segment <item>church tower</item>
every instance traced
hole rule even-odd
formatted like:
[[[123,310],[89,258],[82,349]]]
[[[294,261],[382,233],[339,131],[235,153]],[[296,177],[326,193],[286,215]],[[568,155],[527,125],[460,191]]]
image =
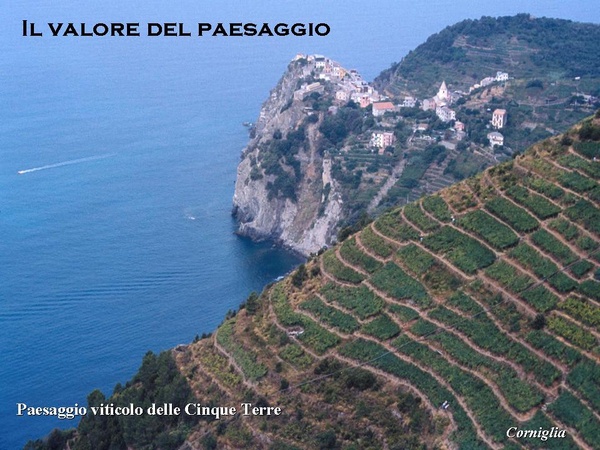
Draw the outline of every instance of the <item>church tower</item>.
[[[442,101],[447,102],[449,97],[448,96],[448,90],[445,81],[443,81],[439,89],[437,96],[438,99]]]

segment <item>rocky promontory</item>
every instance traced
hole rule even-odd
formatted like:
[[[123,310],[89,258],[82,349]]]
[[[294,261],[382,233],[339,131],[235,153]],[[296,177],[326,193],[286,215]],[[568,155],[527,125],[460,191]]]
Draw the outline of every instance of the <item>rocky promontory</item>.
[[[317,68],[324,57],[298,55],[289,65],[285,73],[262,107],[259,118],[251,132],[251,139],[243,154],[237,172],[233,214],[239,222],[239,233],[257,240],[273,240],[305,256],[317,251],[334,240],[342,212],[342,201],[337,184],[331,176],[331,160],[321,149],[319,128],[325,115],[329,113],[333,95],[330,78],[316,78]]]

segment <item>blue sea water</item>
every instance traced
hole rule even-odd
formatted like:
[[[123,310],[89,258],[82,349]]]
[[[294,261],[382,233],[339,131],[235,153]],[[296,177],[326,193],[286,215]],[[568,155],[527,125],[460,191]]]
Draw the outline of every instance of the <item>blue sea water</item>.
[[[379,2],[265,1],[245,5],[229,0],[207,3],[188,0],[168,5],[155,0],[124,5],[104,2],[46,1],[13,2],[0,10],[0,299],[0,449],[21,448],[27,440],[45,435],[52,427],[73,427],[77,423],[45,417],[16,417],[16,402],[37,406],[85,405],[86,395],[97,387],[109,394],[114,385],[131,377],[147,350],[160,351],[192,340],[196,334],[213,331],[228,309],[235,309],[250,293],[290,270],[299,260],[285,251],[236,237],[230,213],[237,162],[248,135],[241,122],[255,120],[264,99],[296,52],[326,54],[370,79],[435,32],[461,19],[529,12],[534,14],[596,22],[600,19],[596,1],[531,1],[477,2],[436,0],[424,7],[418,2],[384,0]],[[185,22],[250,21],[327,22],[333,31],[326,38],[51,38],[21,38],[21,19],[37,22],[166,21]]]

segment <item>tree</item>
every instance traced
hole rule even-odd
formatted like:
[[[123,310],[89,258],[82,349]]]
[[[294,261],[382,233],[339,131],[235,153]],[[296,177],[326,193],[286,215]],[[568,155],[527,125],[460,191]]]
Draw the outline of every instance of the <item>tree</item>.
[[[544,315],[542,314],[537,314],[535,318],[531,323],[531,326],[533,329],[540,330],[544,328],[546,324],[546,320]]]
[[[301,288],[303,283],[306,279],[308,275],[306,269],[305,264],[301,264],[293,275],[292,278],[292,282],[295,287],[300,288]]]
[[[257,312],[259,305],[259,298],[257,293],[253,291],[254,292],[251,292],[246,301],[246,310],[249,315],[253,315]]]

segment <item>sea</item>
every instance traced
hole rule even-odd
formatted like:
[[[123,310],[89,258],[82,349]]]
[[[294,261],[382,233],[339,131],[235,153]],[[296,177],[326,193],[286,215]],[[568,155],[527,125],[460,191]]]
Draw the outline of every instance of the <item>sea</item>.
[[[17,403],[35,407],[86,405],[87,394],[97,388],[109,395],[116,383],[124,383],[135,373],[146,351],[160,352],[214,330],[228,310],[235,310],[251,291],[260,291],[268,283],[292,270],[302,259],[268,242],[254,243],[236,235],[231,211],[236,169],[249,132],[241,123],[255,121],[262,104],[296,52],[323,54],[361,73],[368,81],[438,30],[463,19],[528,12],[534,15],[598,22],[600,13],[596,0],[564,1],[511,0],[495,1],[433,0],[426,3],[403,0],[292,1],[288,0],[244,2],[229,0],[199,2],[194,0],[127,2],[57,0],[25,1],[5,3],[0,11],[0,345],[0,450],[19,449],[29,440],[42,437],[55,427],[75,427],[78,420],[17,416]],[[194,31],[197,22],[327,23],[332,31],[325,37],[52,37],[46,23],[94,24],[100,22],[183,23],[186,31]],[[35,23],[42,37],[22,37],[22,20]]]

